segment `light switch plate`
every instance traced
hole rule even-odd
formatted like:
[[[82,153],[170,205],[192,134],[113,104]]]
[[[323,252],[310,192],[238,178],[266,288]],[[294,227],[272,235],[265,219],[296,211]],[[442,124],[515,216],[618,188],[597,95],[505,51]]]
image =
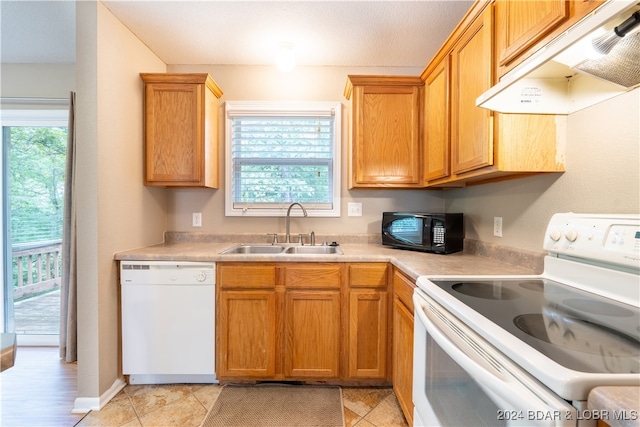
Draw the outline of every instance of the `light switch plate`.
[[[362,203],[353,202],[349,202],[348,205],[348,216],[362,216]]]

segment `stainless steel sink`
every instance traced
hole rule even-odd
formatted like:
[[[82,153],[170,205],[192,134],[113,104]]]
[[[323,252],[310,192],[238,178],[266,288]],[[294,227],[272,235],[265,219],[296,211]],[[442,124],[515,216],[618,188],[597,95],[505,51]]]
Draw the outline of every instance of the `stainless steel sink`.
[[[329,254],[342,255],[343,253],[339,247],[335,246],[291,246],[286,249],[285,253],[290,254],[314,254],[318,255],[325,254]]]
[[[283,252],[285,248],[283,246],[271,245],[247,244],[240,244],[227,249],[221,252],[221,254],[277,254]]]
[[[224,250],[220,254],[269,254],[274,255],[283,253],[288,255],[295,254],[333,255],[343,255],[342,250],[336,246],[286,246],[278,245],[256,244],[240,244]]]

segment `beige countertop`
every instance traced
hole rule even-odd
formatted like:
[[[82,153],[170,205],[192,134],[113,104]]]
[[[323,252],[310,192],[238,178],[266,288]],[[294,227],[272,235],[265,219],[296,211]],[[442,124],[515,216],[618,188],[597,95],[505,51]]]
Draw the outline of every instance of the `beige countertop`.
[[[599,417],[608,424],[613,427],[636,427],[640,426],[640,387],[628,387],[604,386],[594,388],[590,393],[588,397],[588,409],[593,412],[598,411]]]
[[[390,262],[414,279],[421,275],[510,274],[537,274],[541,272],[528,267],[502,261],[496,258],[462,252],[445,255],[395,249],[375,243],[351,243],[339,244],[344,255],[256,254],[221,254],[222,251],[237,244],[232,242],[175,241],[116,253],[115,260],[151,260],[229,262],[237,261],[246,262]]]

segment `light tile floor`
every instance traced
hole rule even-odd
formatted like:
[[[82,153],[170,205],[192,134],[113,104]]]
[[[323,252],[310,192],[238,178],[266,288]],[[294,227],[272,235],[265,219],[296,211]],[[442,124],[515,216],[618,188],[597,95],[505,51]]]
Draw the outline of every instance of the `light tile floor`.
[[[175,426],[186,427],[191,426],[198,427],[215,401],[221,389],[220,385],[128,385],[101,410],[90,412],[79,421],[77,426],[138,427],[168,427]],[[407,424],[391,388],[348,388],[343,388],[343,407],[346,427],[406,427]]]

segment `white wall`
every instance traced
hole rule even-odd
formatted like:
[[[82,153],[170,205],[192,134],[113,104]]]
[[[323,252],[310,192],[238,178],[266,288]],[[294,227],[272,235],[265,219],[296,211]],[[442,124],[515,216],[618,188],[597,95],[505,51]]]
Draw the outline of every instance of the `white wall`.
[[[167,197],[164,189],[143,187],[143,86],[139,76],[140,72],[166,72],[166,65],[138,39],[99,2],[77,2],[77,156],[78,240],[78,400],[103,398],[121,374],[119,340],[119,296],[116,264],[113,257],[114,252],[161,242],[166,228]]]
[[[68,99],[70,91],[75,90],[75,64],[2,64],[1,77],[1,87],[0,94],[4,97],[39,98],[55,98]]]
[[[466,214],[466,236],[478,240],[516,248],[542,252],[542,242],[547,223],[554,212],[595,213],[640,213],[640,88],[568,116],[566,154],[566,173],[538,176],[448,191],[445,194],[447,211],[460,211]],[[503,216],[503,237],[499,238],[492,235],[493,216]]]
[[[221,101],[220,122],[224,125],[223,101],[243,100],[302,101],[337,101],[343,103],[342,130],[342,167],[341,218],[310,218],[292,219],[291,229],[292,233],[313,231],[324,234],[341,233],[360,234],[379,233],[382,211],[413,210],[432,212],[443,212],[443,193],[439,190],[347,190],[347,183],[348,104],[343,94],[348,74],[419,75],[420,69],[400,68],[298,67],[289,73],[280,72],[273,66],[259,66],[169,65],[168,72],[208,72],[224,92]],[[284,218],[224,217],[224,127],[220,133],[220,142],[222,151],[220,168],[221,186],[219,190],[195,189],[172,189],[169,205],[169,229],[173,231],[196,231],[226,233],[284,233]],[[352,201],[361,202],[363,206],[363,217],[347,217],[347,203]],[[191,212],[203,212],[203,228],[191,228]]]

